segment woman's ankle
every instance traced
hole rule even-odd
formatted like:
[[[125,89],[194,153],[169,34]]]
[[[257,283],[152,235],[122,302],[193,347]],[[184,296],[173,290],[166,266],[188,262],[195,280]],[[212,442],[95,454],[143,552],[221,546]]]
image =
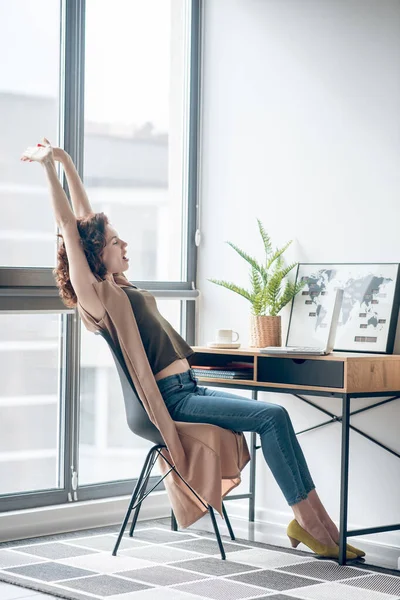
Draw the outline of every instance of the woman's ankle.
[[[339,537],[339,532],[337,527],[334,522],[330,519],[326,521],[322,519],[322,521],[325,527],[328,531],[330,535],[335,542],[336,543],[338,543]]]
[[[330,533],[313,509],[310,503],[306,500],[292,507],[295,517],[300,526],[308,533],[323,544],[329,546],[334,546],[336,542],[335,542]]]
[[[338,530],[335,524],[329,515],[322,503],[315,489],[309,493],[308,498],[307,498],[314,511],[319,519],[323,524],[327,528],[331,535],[333,533],[335,537],[338,536]]]

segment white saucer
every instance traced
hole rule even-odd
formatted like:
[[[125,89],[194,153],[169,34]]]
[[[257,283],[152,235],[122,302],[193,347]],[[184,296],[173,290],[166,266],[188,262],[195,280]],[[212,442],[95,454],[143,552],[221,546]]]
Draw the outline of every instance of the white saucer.
[[[208,342],[207,345],[207,347],[214,348],[238,349],[239,348],[241,344],[239,343],[224,343],[212,342]]]

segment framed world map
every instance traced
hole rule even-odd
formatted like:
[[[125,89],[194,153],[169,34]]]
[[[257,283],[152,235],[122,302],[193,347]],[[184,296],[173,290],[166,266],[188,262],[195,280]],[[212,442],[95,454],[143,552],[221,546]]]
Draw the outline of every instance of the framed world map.
[[[393,350],[400,300],[400,290],[399,263],[337,264],[316,264],[300,263],[297,270],[296,281],[303,281],[305,287],[293,298],[287,338],[287,346],[325,346],[328,337],[330,308],[337,288],[343,288],[344,294],[337,330],[334,351],[347,351],[391,354]]]

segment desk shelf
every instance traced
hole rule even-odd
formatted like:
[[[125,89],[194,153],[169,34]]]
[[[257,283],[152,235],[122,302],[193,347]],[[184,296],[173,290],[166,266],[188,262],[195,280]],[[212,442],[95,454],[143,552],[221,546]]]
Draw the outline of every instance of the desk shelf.
[[[210,383],[218,381],[218,382],[225,381],[233,383],[238,382],[245,384],[253,384],[256,380],[256,374],[255,369],[256,361],[253,354],[249,353],[240,353],[240,356],[236,350],[234,355],[230,354],[223,350],[219,349],[217,350],[213,349],[208,352],[197,352],[188,359],[192,368],[205,366],[220,369],[233,370],[236,368],[231,365],[232,361],[243,363],[250,366],[248,375],[250,376],[245,379],[239,378],[214,378],[207,376],[201,378],[202,381],[206,381]],[[239,365],[236,369],[240,370]]]

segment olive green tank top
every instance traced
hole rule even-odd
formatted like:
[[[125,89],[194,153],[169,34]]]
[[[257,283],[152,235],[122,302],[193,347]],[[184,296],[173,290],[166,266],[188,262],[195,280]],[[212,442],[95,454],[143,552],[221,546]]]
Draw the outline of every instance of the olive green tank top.
[[[143,344],[146,353],[153,373],[155,375],[176,360],[188,357],[195,353],[192,349],[171,325],[160,313],[157,306],[155,297],[151,293],[146,290],[133,287],[121,287],[129,298]]]

